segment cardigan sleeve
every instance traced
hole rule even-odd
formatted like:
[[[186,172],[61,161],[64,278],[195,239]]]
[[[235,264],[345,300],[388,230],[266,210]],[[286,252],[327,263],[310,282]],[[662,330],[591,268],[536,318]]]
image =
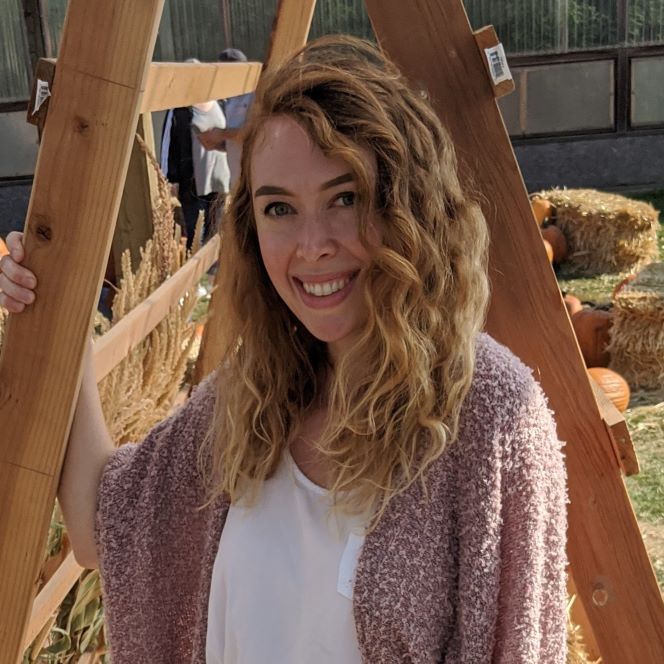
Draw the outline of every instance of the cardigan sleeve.
[[[540,387],[534,380],[526,382],[524,398],[511,423],[505,439],[502,487],[501,563],[495,645],[492,660],[494,664],[564,664],[566,657],[566,505],[567,501],[565,465],[553,418]]]
[[[154,661],[148,647],[153,647],[155,634],[170,647],[171,661],[187,662],[192,644],[186,625],[194,625],[202,564],[203,547],[208,527],[208,511],[200,509],[205,500],[204,484],[197,466],[198,449],[210,425],[214,402],[216,381],[214,375],[204,381],[180,409],[153,429],[141,443],[124,445],[115,451],[104,469],[98,490],[95,534],[104,596],[106,624],[115,663]]]

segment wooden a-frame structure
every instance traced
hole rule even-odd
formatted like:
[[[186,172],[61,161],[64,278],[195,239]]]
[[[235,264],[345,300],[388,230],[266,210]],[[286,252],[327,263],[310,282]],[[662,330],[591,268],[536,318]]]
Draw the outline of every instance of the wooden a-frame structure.
[[[149,64],[164,0],[70,1],[26,223],[27,264],[39,278],[39,300],[30,312],[9,319],[0,364],[0,510],[0,664],[14,664],[81,572],[70,553],[35,601],[34,589],[80,382],[81,361],[112,237],[139,114],[241,93],[254,88],[260,64],[206,65]],[[602,657],[605,664],[638,664],[664,662],[664,605],[620,474],[628,446],[619,417],[598,408],[553,274],[546,259],[514,156],[495,99],[511,88],[509,81],[493,84],[485,50],[497,43],[491,28],[472,33],[460,0],[365,0],[378,41],[410,80],[428,90],[435,108],[455,141],[463,180],[479,192],[491,232],[492,301],[486,329],[532,367],[549,398],[566,451],[569,482],[569,528],[570,590],[578,595],[575,618],[581,625],[592,655]],[[214,259],[219,243],[214,240],[95,346],[95,367],[98,381],[153,328],[180,294],[191,286]],[[306,42],[316,0],[280,0],[267,64],[277,64]],[[213,315],[207,327],[201,371],[215,365],[214,326],[223,324],[223,316]]]

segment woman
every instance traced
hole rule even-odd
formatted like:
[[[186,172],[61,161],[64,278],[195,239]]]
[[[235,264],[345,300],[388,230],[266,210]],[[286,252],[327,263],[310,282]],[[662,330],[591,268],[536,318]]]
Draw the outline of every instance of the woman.
[[[452,143],[427,103],[370,44],[348,38],[326,38],[312,43],[280,69],[263,77],[245,134],[242,170],[226,219],[218,285],[225,319],[222,364],[180,411],[154,429],[140,445],[127,445],[114,452],[104,428],[88,358],[59,495],[78,560],[101,568],[113,663],[149,661],[239,664],[325,662],[559,663],[565,661],[565,476],[560,444],[542,393],[527,369],[507,350],[480,332],[488,296],[486,271],[487,233],[479,207],[460,189]],[[0,261],[0,303],[15,312],[31,301],[34,276],[23,268],[19,237],[10,237],[11,257]]]

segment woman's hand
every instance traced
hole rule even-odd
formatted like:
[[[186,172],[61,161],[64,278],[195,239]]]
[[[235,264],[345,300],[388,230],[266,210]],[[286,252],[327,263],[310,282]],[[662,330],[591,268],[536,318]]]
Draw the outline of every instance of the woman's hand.
[[[36,277],[31,271],[20,265],[25,256],[23,245],[23,233],[14,231],[7,236],[6,243],[9,253],[0,259],[0,306],[4,307],[11,313],[21,313],[27,305],[32,304],[35,299],[34,291],[37,285]]]

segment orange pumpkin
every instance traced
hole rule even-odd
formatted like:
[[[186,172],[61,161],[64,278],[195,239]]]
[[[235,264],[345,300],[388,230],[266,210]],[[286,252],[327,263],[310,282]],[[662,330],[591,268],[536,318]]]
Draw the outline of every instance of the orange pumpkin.
[[[550,218],[553,212],[553,206],[547,199],[540,197],[531,198],[531,205],[536,221],[541,226],[545,219]]]
[[[9,254],[9,252],[6,245],[2,239],[0,237],[0,257],[4,256]]]
[[[572,316],[572,324],[584,359],[587,367],[606,367],[611,356],[606,349],[610,340],[610,330],[612,323],[612,317],[610,312],[592,309],[583,309]]]
[[[570,294],[566,294],[563,299],[565,305],[567,309],[568,313],[570,317],[579,312],[583,309],[580,299],[575,296]]]
[[[553,262],[560,263],[564,261],[567,256],[568,250],[566,238],[562,232],[557,226],[549,225],[541,231],[543,239],[550,243],[553,249]]]
[[[607,368],[595,367],[587,370],[590,375],[600,387],[606,395],[620,412],[624,412],[629,403],[630,397],[630,390],[629,386],[623,377],[619,374]]]
[[[543,240],[543,241],[548,259],[551,264],[553,262],[554,254],[553,248],[551,244],[546,240]]]

